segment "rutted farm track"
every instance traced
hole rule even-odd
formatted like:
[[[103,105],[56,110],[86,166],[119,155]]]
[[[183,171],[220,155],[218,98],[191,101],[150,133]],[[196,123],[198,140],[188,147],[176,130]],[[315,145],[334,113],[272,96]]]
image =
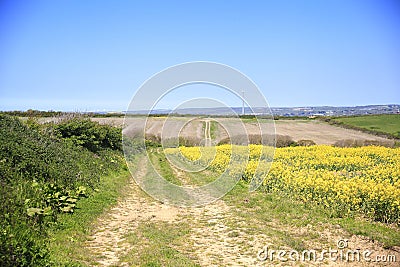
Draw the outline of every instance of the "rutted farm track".
[[[259,240],[249,239],[243,234],[246,229],[246,223],[241,219],[233,215],[229,207],[224,201],[220,200],[204,207],[196,208],[178,208],[162,204],[150,198],[141,191],[132,179],[128,187],[124,198],[97,222],[96,229],[87,244],[95,256],[98,263],[104,266],[130,266],[120,260],[127,252],[136,249],[126,241],[125,236],[131,231],[137,230],[138,226],[149,222],[166,222],[172,224],[190,223],[192,227],[186,245],[176,249],[181,249],[183,253],[193,254],[198,260],[201,266],[227,266],[239,264],[245,266],[253,266],[257,262],[254,249],[261,248],[267,237],[263,235],[259,236]],[[135,175],[142,176],[146,175],[147,160],[144,158],[137,166],[141,166]]]
[[[210,120],[205,120],[205,129],[204,134],[205,142],[205,146],[210,146],[212,145],[211,132],[211,125]]]
[[[95,228],[92,235],[86,245],[92,253],[96,263],[101,266],[145,266],[135,261],[146,248],[146,238],[133,243],[128,238],[129,234],[141,236],[140,229],[149,224],[166,225],[172,229],[181,229],[184,224],[188,232],[179,241],[162,245],[177,251],[192,261],[194,265],[203,266],[268,266],[272,264],[276,266],[295,266],[297,262],[262,262],[257,259],[257,252],[266,245],[278,245],[286,249],[296,248],[295,240],[303,240],[303,245],[307,248],[322,248],[335,247],[336,241],[343,238],[348,239],[352,249],[370,249],[383,254],[394,251],[383,249],[380,245],[362,237],[349,235],[338,226],[322,223],[316,225],[298,226],[283,223],[273,218],[263,221],[258,220],[249,214],[261,209],[249,206],[262,192],[250,194],[244,190],[236,192],[207,206],[195,208],[179,208],[166,205],[152,199],[141,190],[132,179],[117,205],[103,215],[95,224]],[[141,178],[146,176],[149,161],[145,157],[139,162],[135,175]],[[322,266],[348,266],[347,264],[325,261]],[[375,266],[377,264],[357,263],[350,266]],[[321,266],[319,262],[307,262],[307,266]]]
[[[130,266],[120,260],[128,251],[138,249],[126,242],[125,236],[131,231],[136,231],[139,225],[151,222],[165,222],[178,225],[184,223],[189,223],[192,227],[185,245],[177,249],[196,258],[201,266],[253,266],[257,263],[256,254],[256,248],[261,249],[268,236],[262,235],[248,239],[245,234],[246,228],[246,222],[231,213],[230,208],[222,199],[204,207],[194,208],[177,208],[163,204],[151,199],[141,191],[132,179],[124,198],[97,222],[96,229],[87,245],[96,257],[96,261],[103,266]],[[142,176],[146,175],[147,160],[144,158],[137,166],[141,166],[135,175]]]

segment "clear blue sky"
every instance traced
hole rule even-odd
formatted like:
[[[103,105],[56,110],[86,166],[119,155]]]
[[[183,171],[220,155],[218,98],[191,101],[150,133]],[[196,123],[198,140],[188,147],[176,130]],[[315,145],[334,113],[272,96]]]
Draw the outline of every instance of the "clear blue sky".
[[[62,0],[34,1],[2,0],[0,6],[0,110],[23,110],[31,108],[46,110],[124,110],[138,87],[150,76],[169,66],[190,61],[211,61],[226,64],[238,69],[251,78],[262,90],[271,106],[296,106],[321,105],[348,106],[374,104],[400,103],[400,2],[387,0],[283,1],[98,1]],[[178,95],[165,99],[165,107],[177,105],[173,102],[193,95]],[[231,105],[241,105],[232,100]]]

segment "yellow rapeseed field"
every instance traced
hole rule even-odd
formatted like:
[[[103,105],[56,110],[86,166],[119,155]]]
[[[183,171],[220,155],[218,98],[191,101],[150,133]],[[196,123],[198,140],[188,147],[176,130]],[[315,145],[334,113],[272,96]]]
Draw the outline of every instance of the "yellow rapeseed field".
[[[165,153],[175,155],[192,164],[199,164],[207,166],[209,170],[221,173],[227,171],[233,175],[240,175],[244,180],[249,181],[254,177],[262,178],[264,187],[269,192],[275,191],[284,193],[301,201],[321,205],[344,216],[356,212],[385,223],[400,223],[400,148],[388,148],[371,146],[355,148],[340,148],[322,145],[307,147],[297,147],[277,148],[274,153],[272,148],[259,145],[241,146],[222,145],[215,147],[185,147],[166,149]]]

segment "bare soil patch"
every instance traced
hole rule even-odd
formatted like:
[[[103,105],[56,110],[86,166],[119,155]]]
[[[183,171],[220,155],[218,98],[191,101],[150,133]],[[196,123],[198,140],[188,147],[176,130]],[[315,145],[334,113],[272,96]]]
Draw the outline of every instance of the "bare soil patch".
[[[276,133],[282,135],[287,135],[292,137],[295,141],[307,139],[313,140],[317,144],[326,144],[330,145],[336,142],[344,139],[365,140],[388,141],[388,139],[380,137],[370,134],[355,130],[347,129],[330,125],[324,122],[316,121],[307,121],[297,120],[293,121],[287,120],[288,121],[281,120],[275,122],[276,129]]]

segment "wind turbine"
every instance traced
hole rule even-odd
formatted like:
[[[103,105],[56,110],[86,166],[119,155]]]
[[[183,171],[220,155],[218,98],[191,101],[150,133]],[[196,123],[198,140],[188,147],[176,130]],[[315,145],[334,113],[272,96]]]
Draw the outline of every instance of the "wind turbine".
[[[243,89],[242,94],[242,115],[245,115],[245,109],[244,105],[245,105],[244,97],[244,93],[245,93]]]

